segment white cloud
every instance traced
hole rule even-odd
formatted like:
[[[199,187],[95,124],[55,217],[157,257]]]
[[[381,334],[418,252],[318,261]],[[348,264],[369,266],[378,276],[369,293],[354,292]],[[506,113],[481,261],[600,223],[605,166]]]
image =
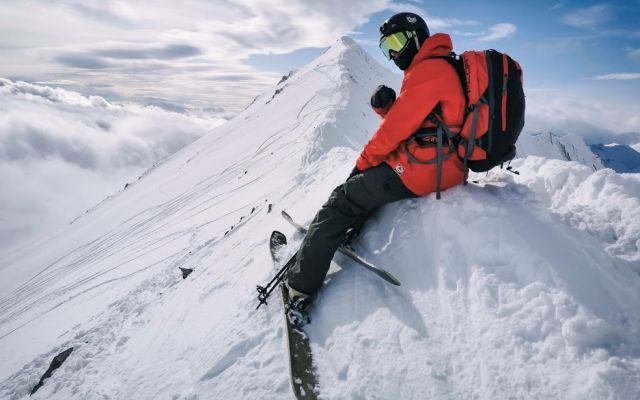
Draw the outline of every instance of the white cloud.
[[[517,30],[516,25],[509,23],[499,23],[489,28],[489,32],[484,34],[478,38],[478,40],[485,41],[492,41],[496,40],[503,39],[513,36]]]
[[[395,13],[406,12],[412,12],[423,17],[428,26],[431,31],[445,29],[460,26],[473,26],[478,24],[478,22],[473,20],[464,20],[456,18],[441,18],[428,14],[422,7],[401,3],[392,3],[387,6],[388,10]]]
[[[404,3],[392,2],[388,4],[387,9],[395,13],[406,12],[411,12],[425,17],[425,13],[423,8],[419,6]]]
[[[574,133],[585,137],[588,142],[599,143],[607,143],[607,140],[622,132],[640,132],[640,118],[636,117],[635,104],[626,103],[623,99],[589,95],[585,93],[583,98],[572,96],[560,89],[527,89],[527,95],[525,131],[546,131],[550,130],[560,133]]]
[[[428,26],[430,31],[439,30],[460,26],[473,26],[478,24],[478,22],[473,20],[464,20],[456,18],[441,18],[433,16],[426,12],[422,7],[399,3],[392,3],[388,5],[387,9],[395,13],[404,12],[412,12],[423,17]]]
[[[599,4],[591,7],[580,9],[566,15],[562,19],[563,22],[568,25],[579,28],[594,28],[605,23],[611,19],[612,15],[610,6],[606,4]]]
[[[632,48],[627,50],[627,57],[631,59],[636,61],[640,61],[640,48],[636,49]]]
[[[27,78],[32,81],[73,80],[82,85],[101,85],[105,93],[124,98],[161,97],[188,104],[206,104],[223,105],[233,112],[241,111],[252,98],[277,82],[281,74],[267,73],[247,65],[246,60],[253,54],[285,54],[301,48],[329,46],[339,37],[368,20],[367,16],[401,4],[386,0],[367,0],[310,2],[302,0],[244,0],[222,1],[194,0],[177,4],[170,0],[155,0],[152,7],[144,0],[76,0],[27,2],[16,0],[5,0],[0,6],[0,76]],[[241,82],[220,79],[238,74],[245,76]]]
[[[98,20],[104,20],[112,22],[116,22],[129,23],[134,16],[134,11],[127,3],[117,0],[66,0],[66,4],[73,9],[82,14]]]
[[[478,25],[478,22],[474,20],[463,20],[455,18],[439,18],[430,16],[426,16],[426,20],[430,29],[437,29],[435,30],[447,29],[460,26],[474,26]]]
[[[133,180],[148,167],[202,136],[223,121],[166,111],[156,107],[146,107],[134,104],[113,104],[98,96],[86,96],[67,90],[0,79],[0,252],[28,238],[66,223],[87,208],[123,187],[125,182]]]
[[[593,78],[593,79],[598,80],[636,80],[640,79],[640,73],[609,73],[611,74],[600,75]]]
[[[526,48],[542,54],[546,57],[550,55],[565,55],[577,52],[584,48],[589,42],[588,38],[584,36],[572,36],[570,37],[558,37],[548,41],[530,41],[525,44]]]
[[[75,81],[78,85],[71,88],[87,93],[97,93],[112,99],[154,97],[171,99],[176,102],[193,106],[225,107],[230,114],[240,111],[257,95],[277,82],[281,74],[261,71],[246,62],[254,54],[286,54],[299,49],[328,47],[340,36],[367,22],[370,15],[383,11],[414,11],[424,16],[432,29],[477,25],[475,21],[430,16],[415,2],[384,0],[330,0],[319,2],[303,0],[191,0],[178,4],[172,0],[155,0],[152,5],[143,0],[38,0],[26,2],[21,0],[4,0],[0,5],[0,75],[35,82]],[[241,75],[241,81],[225,79]],[[283,66],[282,74],[288,72],[289,67]]]
[[[566,2],[558,2],[549,8],[550,11],[554,11],[563,7],[565,3]]]

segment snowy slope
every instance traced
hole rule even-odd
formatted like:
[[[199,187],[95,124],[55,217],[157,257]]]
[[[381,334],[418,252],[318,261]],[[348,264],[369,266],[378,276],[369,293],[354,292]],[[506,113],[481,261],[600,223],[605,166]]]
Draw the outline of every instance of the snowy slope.
[[[74,353],[32,399],[290,399],[281,315],[277,301],[256,312],[255,285],[266,282],[273,274],[266,245],[271,229],[283,230],[295,242],[300,239],[278,214],[284,208],[300,221],[308,221],[334,187],[346,178],[362,146],[380,122],[367,104],[371,92],[381,82],[398,88],[400,78],[375,63],[352,39],[342,38],[327,52],[260,97],[239,116],[169,158],[124,191],[111,198],[44,243],[0,263],[0,399],[25,399],[55,354],[73,345]],[[316,304],[308,331],[318,365],[323,399],[470,399],[522,398],[585,399],[634,398],[640,390],[640,175],[593,170],[573,162],[530,157],[514,162],[520,176],[501,171],[474,176],[479,183],[447,190],[439,202],[432,196],[389,205],[369,223],[358,246],[361,254],[396,274],[404,284],[397,289],[339,257]],[[183,281],[178,267],[196,268],[194,273]]]

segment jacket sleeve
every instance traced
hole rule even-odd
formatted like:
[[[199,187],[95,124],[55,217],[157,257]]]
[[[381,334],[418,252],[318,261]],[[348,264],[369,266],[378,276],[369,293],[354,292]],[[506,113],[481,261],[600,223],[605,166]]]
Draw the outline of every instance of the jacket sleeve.
[[[363,149],[356,163],[357,168],[363,171],[378,165],[384,161],[405,140],[418,130],[426,117],[438,103],[440,99],[441,85],[435,76],[414,85],[407,84],[395,102],[386,115],[378,129]]]

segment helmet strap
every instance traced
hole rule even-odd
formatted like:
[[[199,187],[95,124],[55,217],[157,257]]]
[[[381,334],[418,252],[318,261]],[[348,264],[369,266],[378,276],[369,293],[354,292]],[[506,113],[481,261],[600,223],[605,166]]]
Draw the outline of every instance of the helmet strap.
[[[417,33],[416,31],[411,32],[413,33],[414,38],[416,46],[416,49],[419,50],[420,48],[420,46]]]

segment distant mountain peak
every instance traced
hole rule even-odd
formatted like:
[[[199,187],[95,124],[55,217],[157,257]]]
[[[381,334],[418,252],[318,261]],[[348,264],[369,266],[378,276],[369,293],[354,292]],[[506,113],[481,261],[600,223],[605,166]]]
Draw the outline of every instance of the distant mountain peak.
[[[600,160],[584,142],[580,136],[573,134],[559,134],[556,132],[548,131],[546,132],[535,132],[521,135],[517,146],[519,158],[531,155],[535,156],[539,156],[551,159],[558,159],[568,161],[575,161],[587,166],[596,171],[605,167]]]
[[[355,45],[358,46],[357,42],[355,41],[350,37],[345,35],[346,36],[342,36],[337,42],[338,43],[342,43],[342,44],[347,46],[351,46]]]

